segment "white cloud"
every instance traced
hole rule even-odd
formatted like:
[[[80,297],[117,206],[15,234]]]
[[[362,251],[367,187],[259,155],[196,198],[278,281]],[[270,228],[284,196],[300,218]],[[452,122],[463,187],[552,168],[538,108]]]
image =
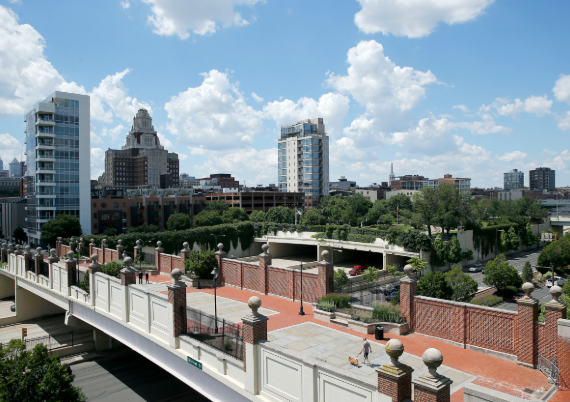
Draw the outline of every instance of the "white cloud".
[[[566,102],[570,105],[570,75],[562,75],[556,82],[554,87],[553,92],[557,100],[561,102]]]
[[[510,128],[498,125],[496,123],[489,115],[485,115],[482,121],[467,122],[453,123],[454,128],[462,128],[470,130],[473,135],[482,135],[504,133],[508,133],[513,130]]]
[[[469,112],[468,108],[464,105],[460,104],[462,105],[455,105],[451,108],[456,109],[458,109],[462,111],[464,113]]]
[[[517,98],[513,103],[509,103],[508,99],[498,98],[496,100],[492,105],[496,110],[499,115],[506,116],[513,116],[523,112],[529,113],[533,113],[537,116],[542,116],[550,113],[550,109],[554,101],[548,99],[546,96],[531,96],[524,101],[524,102]]]
[[[425,96],[425,86],[438,82],[432,71],[422,72],[409,67],[399,67],[386,56],[382,45],[373,40],[371,41],[362,41],[355,47],[351,48],[348,52],[347,61],[350,65],[346,76],[330,74],[327,80],[329,86],[344,94],[350,94],[356,101],[365,106],[369,112],[392,110],[406,111],[415,107]]]
[[[551,159],[547,159],[542,166],[548,166],[556,170],[560,171],[564,171],[570,167],[570,151],[567,149],[562,151],[559,155]]]
[[[98,179],[98,177],[104,173],[105,157],[105,151],[100,148],[91,148],[90,154],[91,166],[91,179],[94,180]]]
[[[409,153],[417,153],[430,155],[443,154],[456,147],[456,143],[451,138],[449,134],[452,126],[447,119],[436,119],[433,115],[419,121],[417,126],[405,132],[394,132],[389,140],[392,145],[396,145],[402,147]]]
[[[381,32],[385,35],[392,34],[398,36],[406,36],[412,38],[417,38],[429,35],[440,22],[450,24],[462,23],[472,20],[481,15],[484,11],[494,0],[358,0],[362,8],[354,17],[355,23],[360,30],[368,34]]]
[[[519,151],[511,151],[513,152],[508,152],[496,158],[502,161],[509,162],[522,162],[528,156],[526,153]]]
[[[209,73],[203,73],[204,80],[200,86],[188,89],[171,98],[164,106],[171,121],[166,127],[170,132],[178,137],[178,142],[191,146],[198,146],[202,145],[207,149],[224,149],[248,146],[253,143],[255,136],[263,131],[263,113],[255,110],[247,104],[243,96],[239,91],[238,83],[231,83],[227,74],[212,69]]]
[[[188,38],[192,32],[198,35],[205,35],[215,33],[221,27],[225,28],[233,26],[241,26],[248,25],[250,22],[243,18],[240,12],[235,10],[235,6],[252,6],[264,0],[214,0],[202,1],[180,0],[143,0],[144,3],[151,5],[151,9],[152,15],[149,15],[148,22],[154,27],[153,32],[160,35],[166,36],[177,35],[182,39]]]
[[[251,95],[253,99],[257,102],[263,102],[264,100],[265,99],[259,96],[254,92],[252,92]]]
[[[130,0],[125,0],[120,3],[122,8],[125,9],[129,9],[131,5],[129,1]]]
[[[104,126],[99,134],[91,130],[91,143],[97,144],[101,144],[105,143],[110,147],[115,144],[118,145],[121,139],[119,135],[125,133],[126,129],[121,123],[115,127],[110,129]]]
[[[558,128],[560,128],[562,130],[570,130],[570,111],[567,111],[564,117],[559,117],[558,120]]]
[[[348,97],[335,93],[328,93],[321,96],[318,101],[311,98],[304,97],[295,102],[288,99],[281,101],[268,102],[263,108],[264,113],[266,118],[273,119],[277,124],[277,126],[295,124],[297,121],[312,118],[323,117],[327,134],[333,137],[340,134],[343,126],[343,120],[346,116],[349,108],[350,101]]]
[[[169,139],[165,137],[165,135],[161,133],[157,133],[158,136],[161,144],[167,150],[171,152],[174,152],[175,148],[173,144]]]
[[[0,156],[2,159],[4,166],[4,170],[8,170],[8,165],[13,159],[15,156],[19,161],[21,158],[21,153],[23,146],[18,140],[9,134],[0,134]]]

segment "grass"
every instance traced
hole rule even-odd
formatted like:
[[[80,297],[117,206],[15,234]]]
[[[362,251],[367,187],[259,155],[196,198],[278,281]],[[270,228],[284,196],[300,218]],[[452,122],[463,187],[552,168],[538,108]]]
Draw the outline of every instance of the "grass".
[[[503,302],[503,298],[493,295],[488,295],[476,300],[471,301],[471,304],[477,305],[481,305],[489,307],[492,307],[499,304]]]
[[[317,304],[317,309],[331,313],[332,313],[336,311],[336,306],[334,302],[329,300],[323,300],[321,299]]]
[[[324,296],[320,299],[321,302],[325,301],[329,301],[333,303],[334,303],[337,308],[347,308],[351,305],[349,303],[352,295],[348,294],[343,294],[331,293],[333,294],[328,294]]]
[[[401,315],[401,311],[399,307],[387,302],[379,302],[374,304],[372,313],[372,317],[376,320],[386,322],[402,323],[404,321]]]

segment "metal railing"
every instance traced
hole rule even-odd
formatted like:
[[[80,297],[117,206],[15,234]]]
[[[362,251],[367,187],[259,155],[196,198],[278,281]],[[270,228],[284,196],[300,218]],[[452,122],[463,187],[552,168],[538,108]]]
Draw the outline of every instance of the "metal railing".
[[[546,375],[549,381],[557,386],[559,385],[559,371],[556,359],[555,358],[552,362],[540,354],[538,356],[538,368],[542,373]]]
[[[386,286],[390,284],[397,283],[404,276],[404,274],[392,276],[385,270],[381,270],[383,271],[379,271],[378,279],[373,282],[365,282],[362,278],[354,281],[350,281],[346,286],[341,288],[335,285],[334,288],[336,293],[354,293],[373,288],[380,286]],[[378,282],[386,280],[387,279],[392,279],[388,283],[380,285]],[[414,272],[411,276],[415,278],[419,278],[420,274],[418,272]]]
[[[243,329],[241,324],[235,324],[219,318],[216,320],[214,316],[202,312],[198,310],[187,307],[187,334],[192,337],[240,360],[243,360],[243,351],[244,347],[243,338]]]
[[[71,332],[34,338],[25,338],[24,341],[27,351],[31,350],[37,345],[42,344],[46,346],[49,351],[66,347],[70,347],[87,341],[91,341],[93,339],[85,339],[90,336],[93,337],[91,333],[83,331],[79,334],[69,331]],[[3,343],[2,346],[4,348],[8,347],[9,343]]]
[[[40,264],[39,271],[40,275],[42,275],[46,277],[49,277],[49,263],[48,263],[43,260],[38,264]]]
[[[35,271],[35,259],[33,258],[29,258],[28,261],[28,271],[36,272]]]

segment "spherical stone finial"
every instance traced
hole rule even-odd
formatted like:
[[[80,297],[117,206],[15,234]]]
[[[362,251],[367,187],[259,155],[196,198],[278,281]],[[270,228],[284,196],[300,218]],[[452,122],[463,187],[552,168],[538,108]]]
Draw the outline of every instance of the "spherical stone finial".
[[[189,243],[188,242],[184,242],[183,244],[183,248],[186,249],[190,248],[189,247]]]
[[[132,264],[132,258],[130,257],[125,257],[123,261],[124,265],[128,267]]]
[[[269,248],[269,245],[266,243],[264,243],[261,247],[264,253],[267,253]]]
[[[527,295],[524,297],[531,297],[531,293],[533,292],[535,288],[533,284],[529,282],[527,282],[522,285],[522,288],[523,292]]]
[[[555,302],[559,302],[558,300],[560,296],[561,296],[563,292],[561,287],[557,285],[550,287],[550,293],[553,298]]]
[[[36,251],[39,255],[40,253],[41,255],[42,249],[41,247],[37,247],[36,250]]]
[[[422,358],[425,364],[428,368],[430,374],[435,377],[437,374],[436,370],[443,362],[443,356],[439,350],[434,348],[429,348],[423,353]]]
[[[182,276],[182,272],[180,269],[176,268],[175,269],[171,271],[171,276],[175,283],[178,282],[179,282],[180,277]]]
[[[31,246],[27,245],[25,247],[25,251],[28,252],[29,252],[31,248],[29,247]]]
[[[141,247],[141,240],[136,240],[136,245],[137,247]]]
[[[91,257],[92,262],[97,262],[98,258],[98,254],[92,254]]]
[[[90,239],[90,242],[93,246],[95,244],[95,240],[94,239]]]
[[[326,261],[327,260],[329,255],[329,251],[327,250],[323,250],[321,253],[322,258]]]
[[[414,270],[412,265],[408,264],[404,266],[404,273],[409,277],[410,277]]]
[[[55,248],[53,248],[50,250],[50,254],[52,257],[56,257],[56,254],[57,252]]]
[[[398,358],[403,354],[404,350],[404,346],[402,342],[400,340],[396,339],[392,339],[387,342],[387,343],[385,347],[386,352],[390,358],[393,365],[397,366],[401,363],[398,362]]]
[[[101,243],[103,244],[101,245],[105,245],[107,241],[106,239],[102,239]]]
[[[223,243],[219,243],[217,246],[217,247],[219,251],[223,251],[223,247],[224,247]]]
[[[79,241],[80,242],[82,243],[83,242],[83,238],[80,238]]]
[[[68,252],[67,251],[67,255],[70,260],[73,259],[74,252],[71,250]]]
[[[253,313],[257,313],[257,311],[260,307],[262,303],[260,298],[256,296],[252,296],[248,301],[248,306],[252,309]]]
[[[20,244],[16,244],[16,249],[19,251],[21,247]]]
[[[119,245],[122,245],[123,240],[121,239],[119,239],[118,242]]]
[[[162,246],[162,242],[161,241],[157,241],[157,246],[160,248]]]

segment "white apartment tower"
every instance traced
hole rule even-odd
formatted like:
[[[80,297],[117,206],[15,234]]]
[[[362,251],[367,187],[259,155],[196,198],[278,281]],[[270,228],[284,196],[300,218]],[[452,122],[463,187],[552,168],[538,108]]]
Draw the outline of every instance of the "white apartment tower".
[[[281,136],[278,142],[278,174],[279,190],[283,192],[302,192],[306,194],[306,207],[317,206],[322,196],[328,195],[329,191],[329,139],[325,132],[325,128],[322,117],[298,121],[295,125],[281,127]]]
[[[37,103],[26,112],[25,119],[27,171],[25,175],[27,190],[26,225],[25,230],[32,245],[40,245],[41,226],[61,213],[75,216],[79,219],[84,234],[91,234],[90,152],[90,96],[56,91],[44,100]]]

